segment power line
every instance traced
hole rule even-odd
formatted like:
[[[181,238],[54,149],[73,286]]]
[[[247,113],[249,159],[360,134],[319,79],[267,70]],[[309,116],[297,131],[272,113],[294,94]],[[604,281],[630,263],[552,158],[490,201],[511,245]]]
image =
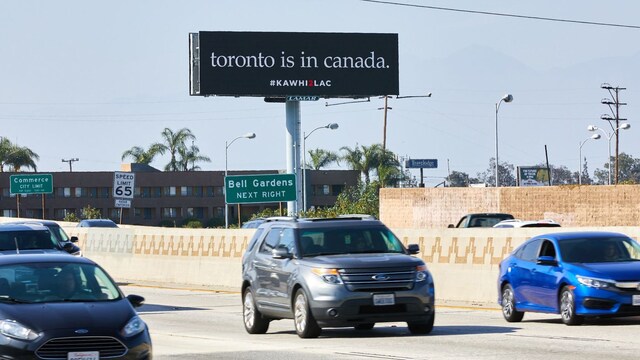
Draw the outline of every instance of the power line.
[[[365,2],[375,3],[389,5],[417,8],[465,13],[481,15],[485,15],[514,18],[545,21],[569,23],[585,25],[589,25],[635,29],[640,29],[640,26],[636,25],[631,25],[611,23],[577,20],[557,18],[544,17],[524,15],[513,14],[493,12],[462,9],[413,4],[389,1],[371,0],[359,0]]]

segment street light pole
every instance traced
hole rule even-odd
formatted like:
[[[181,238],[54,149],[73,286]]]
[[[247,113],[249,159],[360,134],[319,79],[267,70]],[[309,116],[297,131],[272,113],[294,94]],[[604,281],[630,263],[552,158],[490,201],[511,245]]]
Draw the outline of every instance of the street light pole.
[[[392,108],[388,106],[388,99],[392,96],[388,95],[383,96],[384,100],[384,107],[377,109],[380,110],[384,110],[383,131],[383,140],[382,147],[384,151],[386,149],[387,127],[387,120],[388,110],[391,110]],[[396,96],[395,99],[412,98],[418,98],[431,97],[432,93],[430,92],[425,95],[418,95],[400,96]]]
[[[226,189],[226,178],[228,174],[228,149],[237,139],[243,138],[252,139],[256,137],[256,133],[251,132],[235,138],[230,142],[226,141],[225,144],[225,176],[224,185],[223,189]],[[225,221],[225,229],[229,228],[228,227],[228,204],[226,198],[226,193],[225,196],[225,209],[224,213]]]
[[[612,176],[611,171],[612,166],[611,165],[611,138],[616,135],[619,129],[627,130],[632,126],[628,123],[623,123],[618,127],[614,129],[612,133],[608,133],[603,129],[593,125],[589,125],[587,128],[588,131],[600,131],[607,137],[608,141],[608,185],[611,185]]]
[[[583,146],[587,141],[591,139],[596,140],[600,139],[602,137],[598,134],[593,134],[592,136],[586,139],[580,143],[579,150],[579,167],[578,171],[579,179],[579,185],[583,184],[582,183],[581,181],[582,179],[582,159],[581,150]]]
[[[302,184],[303,200],[303,211],[307,211],[307,201],[306,178],[306,140],[311,134],[317,130],[325,128],[332,130],[336,129],[340,126],[336,123],[330,123],[324,126],[317,127],[307,134],[303,132],[303,151],[302,155],[303,163]]]
[[[500,105],[503,101],[506,103],[513,101],[513,96],[510,94],[505,94],[495,106],[495,184],[496,188],[499,187],[499,160],[498,153],[499,155],[498,148],[498,113]]]
[[[69,159],[66,159],[68,160],[62,159],[62,162],[68,162],[69,164],[69,172],[72,172],[72,163],[80,160],[78,159],[80,158],[73,158]]]

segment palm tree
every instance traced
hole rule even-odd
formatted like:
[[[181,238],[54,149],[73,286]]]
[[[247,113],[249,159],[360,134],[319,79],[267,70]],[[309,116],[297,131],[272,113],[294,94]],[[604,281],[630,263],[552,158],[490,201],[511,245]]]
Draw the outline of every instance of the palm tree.
[[[20,171],[20,169],[25,167],[30,168],[37,172],[37,167],[34,160],[39,160],[39,155],[34,152],[30,149],[26,147],[21,147],[13,143],[5,137],[0,137],[0,172],[4,172],[4,166],[9,165],[13,171]]]
[[[314,150],[310,150],[309,153],[311,160],[311,166],[314,170],[318,170],[334,162],[338,162],[340,158],[338,154],[334,152],[328,150],[320,149],[316,149]]]
[[[399,161],[394,153],[388,149],[380,148],[377,161],[378,165],[376,170],[381,187],[388,186],[396,186],[400,181],[404,180],[404,175],[401,170]]]
[[[128,150],[123,153],[121,159],[124,160],[128,157],[133,159],[135,163],[137,163],[149,165],[158,154],[164,154],[165,150],[158,144],[152,144],[147,151],[137,145]]]
[[[184,150],[186,147],[185,143],[189,140],[195,140],[196,138],[189,129],[185,128],[179,130],[175,132],[168,128],[165,128],[161,134],[163,139],[163,143],[157,143],[151,146],[157,146],[165,151],[168,151],[171,156],[170,162],[164,168],[165,171],[180,171],[180,164],[179,164],[176,156],[180,150]]]
[[[179,148],[178,151],[180,158],[178,161],[179,167],[182,171],[190,171],[201,170],[200,166],[195,165],[196,162],[211,162],[211,160],[208,156],[200,155],[199,147],[192,144],[190,148]],[[191,167],[188,165],[191,164]]]
[[[32,168],[34,172],[38,170],[34,160],[39,160],[39,155],[34,152],[29,148],[16,146],[13,152],[9,154],[4,162],[4,164],[10,165],[13,169],[13,171],[18,172],[23,168]]]
[[[357,145],[354,149],[345,146],[340,149],[346,152],[342,157],[347,163],[353,170],[357,170],[361,172],[365,179],[365,184],[370,184],[370,172],[378,167],[380,163],[381,154],[383,150],[381,144],[374,144],[368,147],[362,144],[359,149]]]

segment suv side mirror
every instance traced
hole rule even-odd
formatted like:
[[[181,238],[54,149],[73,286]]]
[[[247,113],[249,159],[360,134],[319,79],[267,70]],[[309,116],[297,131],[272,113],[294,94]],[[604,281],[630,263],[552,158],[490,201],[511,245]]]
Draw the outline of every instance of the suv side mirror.
[[[447,228],[448,227],[449,228],[453,228],[456,227],[452,224],[448,224]]]
[[[133,307],[135,308],[139,307],[143,305],[145,301],[145,298],[141,296],[132,294],[127,296],[126,297]]]
[[[69,241],[73,243],[78,242],[78,240],[79,240],[77,236],[71,236],[69,240]]]
[[[420,249],[418,244],[409,244],[407,249],[410,254],[415,254],[419,253]]]
[[[286,247],[278,247],[272,250],[272,257],[276,259],[285,259],[283,258],[291,259],[294,257],[293,256]]]

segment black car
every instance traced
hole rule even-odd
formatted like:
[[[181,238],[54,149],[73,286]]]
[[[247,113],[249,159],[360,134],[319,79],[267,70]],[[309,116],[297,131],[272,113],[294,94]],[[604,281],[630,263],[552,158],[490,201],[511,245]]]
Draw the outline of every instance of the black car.
[[[58,242],[61,248],[65,251],[73,255],[82,256],[82,252],[80,248],[76,244],[78,241],[78,236],[73,236],[69,237],[64,230],[56,221],[48,220],[25,220],[23,221],[15,221],[4,223],[13,225],[18,224],[43,225],[49,229],[52,239]]]
[[[0,256],[0,359],[20,359],[33,358],[57,360],[69,359],[90,360],[107,358],[112,359],[152,359],[152,344],[147,326],[138,316],[134,308],[143,305],[144,298],[134,295],[125,296],[111,278],[100,266],[85,258],[62,254],[32,255],[21,254]]]
[[[79,248],[70,242],[63,244],[59,243],[51,234],[50,230],[45,226],[38,224],[0,224],[0,253],[5,254],[36,253],[57,253],[61,252],[72,253],[77,249],[79,252]]]
[[[281,319],[294,319],[296,333],[302,338],[311,338],[319,336],[323,327],[353,327],[358,330],[371,330],[376,323],[395,322],[406,322],[412,334],[426,334],[432,331],[435,316],[434,297],[434,281],[423,260],[415,256],[420,250],[417,244],[406,246],[380,221],[359,217],[349,218],[314,219],[280,218],[268,219],[258,227],[242,260],[242,286],[243,318],[246,331],[252,334],[265,333],[268,329],[270,321]]]

